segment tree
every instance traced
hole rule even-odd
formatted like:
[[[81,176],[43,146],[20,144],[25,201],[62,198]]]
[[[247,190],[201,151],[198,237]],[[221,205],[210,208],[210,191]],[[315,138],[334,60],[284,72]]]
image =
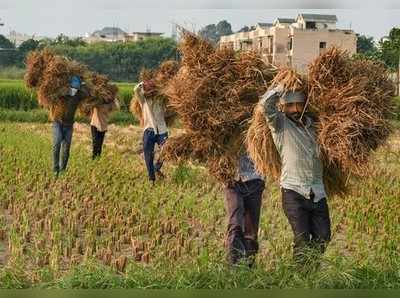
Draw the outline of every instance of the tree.
[[[15,62],[18,67],[24,67],[24,62],[25,58],[30,51],[33,51],[37,49],[39,45],[39,41],[33,39],[29,39],[21,43],[17,50],[16,61],[17,62]]]
[[[71,38],[63,34],[59,34],[55,39],[51,39],[47,38],[40,41],[39,48],[42,48],[50,46],[63,45],[74,47],[82,46],[86,45],[86,43],[81,37],[75,38]]]
[[[25,54],[31,51],[33,51],[37,49],[39,45],[39,41],[33,39],[29,39],[21,43],[19,47],[18,46],[18,51],[21,53],[25,53]]]
[[[233,34],[231,24],[225,20],[222,21],[220,21],[216,26],[216,33],[218,37],[218,41],[219,40],[221,36]]]
[[[220,40],[221,36],[228,35],[233,33],[232,31],[231,24],[225,20],[221,21],[216,25],[214,24],[210,24],[204,27],[199,31],[199,35],[206,39],[207,39],[213,43],[218,43],[219,39]]]
[[[15,49],[15,45],[8,39],[3,35],[0,34],[0,49]]]
[[[381,58],[385,63],[387,66],[393,69],[397,69],[399,67],[400,47],[400,28],[393,27],[391,30],[388,37],[386,38],[381,39],[380,43],[380,54]]]
[[[204,27],[199,31],[199,35],[204,38],[214,43],[216,43],[218,40],[216,25],[214,24],[210,24]]]
[[[80,62],[87,65],[90,69],[107,75],[116,81],[137,81],[141,68],[155,68],[163,61],[167,59],[175,59],[177,46],[176,41],[170,38],[152,38],[141,41],[128,43],[121,43],[115,42],[111,43],[103,42],[88,44],[81,46],[73,46],[61,43],[48,47],[59,54]]]
[[[14,64],[17,58],[17,53],[16,53],[14,44],[8,39],[3,35],[0,35],[0,65],[3,66],[9,66]]]
[[[364,35],[359,35],[357,38],[357,53],[364,54],[372,53],[377,51],[377,48],[374,42],[374,41],[373,37],[368,37]]]

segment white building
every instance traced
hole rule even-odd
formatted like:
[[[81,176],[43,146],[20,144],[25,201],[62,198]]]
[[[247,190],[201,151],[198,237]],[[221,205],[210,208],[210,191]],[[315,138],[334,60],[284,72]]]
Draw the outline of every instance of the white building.
[[[305,14],[299,14],[296,19],[286,18],[276,18],[272,24],[268,23],[259,23],[251,30],[247,32],[240,32],[226,36],[222,36],[220,42],[220,47],[228,47],[238,50],[254,50],[259,51],[267,62],[280,66],[290,66],[295,68],[301,72],[305,72],[309,63],[331,46],[336,46],[346,50],[351,54],[356,53],[356,49],[357,35],[351,30],[341,30],[336,28],[337,19],[336,15]]]

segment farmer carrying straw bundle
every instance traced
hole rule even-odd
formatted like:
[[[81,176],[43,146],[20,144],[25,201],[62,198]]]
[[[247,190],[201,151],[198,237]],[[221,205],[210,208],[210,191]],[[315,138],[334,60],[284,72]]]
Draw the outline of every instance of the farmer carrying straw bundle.
[[[53,170],[55,177],[58,177],[60,173],[66,170],[67,165],[69,158],[71,142],[72,142],[73,126],[75,119],[76,110],[83,99],[87,97],[87,93],[84,84],[79,76],[73,76],[70,81],[68,94],[60,98],[60,103],[50,106],[50,116],[53,121]]]
[[[332,46],[326,53],[316,58],[309,66],[307,76],[302,77],[292,69],[282,69],[275,77],[269,90],[255,109],[246,137],[248,153],[254,161],[256,169],[263,175],[273,178],[280,178],[284,210],[295,235],[295,244],[294,253],[297,259],[307,247],[317,248],[319,252],[323,252],[330,237],[329,211],[326,201],[326,194],[342,197],[347,195],[353,183],[369,175],[371,168],[371,158],[376,150],[387,141],[392,129],[390,122],[392,110],[393,84],[384,65],[371,60],[351,57],[348,53]],[[312,111],[315,121],[308,111]],[[303,109],[306,101],[307,110]],[[275,105],[279,102],[280,109]]]
[[[283,208],[294,233],[294,256],[296,260],[303,261],[303,255],[307,248],[315,249],[319,253],[323,253],[331,236],[331,228],[328,207],[323,179],[323,169],[317,137],[314,118],[305,111],[306,95],[300,91],[285,91],[281,85],[266,92],[260,102],[264,110],[266,120],[282,163],[280,182]],[[277,105],[279,102],[279,110]]]
[[[26,63],[27,67],[25,75],[25,82],[27,87],[37,90],[38,100],[39,104],[50,111],[50,117],[53,122],[54,138],[53,154],[54,160],[53,168],[56,178],[67,166],[72,136],[73,125],[77,108],[82,115],[92,117],[92,122],[97,129],[101,131],[106,127],[105,119],[106,115],[102,115],[101,107],[105,104],[115,104],[118,89],[116,85],[112,84],[106,76],[93,72],[89,71],[85,65],[56,54],[48,49],[40,51],[33,51],[27,56]],[[96,152],[98,152],[98,145],[100,138],[96,138]],[[62,152],[60,161],[60,150]]]
[[[91,111],[91,121],[92,147],[93,147],[92,154],[92,159],[94,160],[100,157],[104,140],[108,125],[108,120],[110,113],[114,111],[119,109],[119,104],[116,99],[114,102],[101,104],[93,107]]]
[[[161,169],[163,163],[161,159],[154,163],[155,149],[156,144],[161,147],[164,144],[168,137],[168,131],[165,119],[165,102],[158,100],[152,96],[156,91],[156,86],[152,80],[147,80],[139,83],[134,90],[135,95],[139,102],[142,110],[143,127],[144,131],[143,136],[143,143],[144,157],[148,174],[149,180],[154,184],[156,180],[156,173],[160,178],[164,178]]]

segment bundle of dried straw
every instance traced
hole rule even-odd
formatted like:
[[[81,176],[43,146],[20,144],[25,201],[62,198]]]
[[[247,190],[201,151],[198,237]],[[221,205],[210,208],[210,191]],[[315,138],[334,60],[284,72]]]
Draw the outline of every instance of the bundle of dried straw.
[[[39,104],[47,108],[56,105],[61,106],[55,110],[61,111],[64,105],[63,101],[69,90],[69,82],[72,76],[80,76],[86,84],[86,89],[90,95],[83,101],[80,107],[81,112],[87,114],[91,107],[100,104],[113,102],[116,99],[118,90],[116,85],[112,84],[106,76],[93,72],[89,71],[86,66],[75,61],[72,61],[62,56],[57,55],[51,51],[46,49],[41,51],[34,51],[29,54],[26,60],[26,69],[25,80],[26,84],[29,88],[33,88],[37,90]]]
[[[283,68],[274,79],[272,86],[280,84],[287,90],[301,90],[308,94],[307,109],[317,117],[318,141],[321,149],[326,185],[330,193],[345,193],[348,189],[347,182],[350,177],[362,177],[369,174],[369,158],[372,152],[385,142],[390,134],[391,128],[390,122],[392,105],[393,85],[389,78],[387,70],[382,64],[370,60],[353,58],[346,52],[332,47],[324,54],[315,59],[310,65],[307,76],[302,77],[293,70]],[[264,175],[278,178],[280,174],[280,159],[275,147],[261,107],[257,107],[254,112],[246,138],[247,149],[254,160],[258,171]]]
[[[211,174],[220,181],[227,184],[233,181],[237,167],[238,156],[243,148],[243,133],[247,128],[253,109],[259,98],[266,90],[275,73],[275,68],[264,63],[258,53],[252,52],[245,52],[238,54],[233,50],[226,48],[214,49],[210,43],[189,32],[183,31],[179,49],[182,56],[182,65],[177,74],[170,82],[164,93],[169,97],[169,104],[177,113],[186,132],[178,137],[170,138],[163,150],[163,156],[170,160],[189,160],[206,163]]]

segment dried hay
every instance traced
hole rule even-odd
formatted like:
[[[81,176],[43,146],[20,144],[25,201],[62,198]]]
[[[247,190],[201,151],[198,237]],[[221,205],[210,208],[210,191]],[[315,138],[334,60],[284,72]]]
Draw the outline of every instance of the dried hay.
[[[55,105],[59,105],[58,111],[66,105],[62,103],[64,97],[68,94],[69,88],[69,83],[72,76],[80,76],[86,84],[86,88],[88,95],[83,101],[79,108],[82,113],[88,115],[93,106],[100,104],[113,102],[116,98],[118,90],[116,85],[110,83],[109,79],[105,76],[89,71],[86,66],[77,62],[55,54],[49,50],[46,49],[42,51],[35,51],[29,54],[26,61],[27,69],[25,76],[25,82],[28,87],[37,89],[38,98],[39,104],[47,108],[50,108]]]
[[[69,81],[73,75],[83,76],[85,71],[86,71],[86,67],[79,65],[75,63],[70,63],[66,58],[59,56],[54,56],[46,65],[43,71],[43,74],[40,81],[37,83],[37,87],[38,97],[42,106],[47,107],[51,105],[56,104],[60,99],[68,94],[69,88]]]
[[[153,70],[147,69],[142,69],[138,79],[141,81],[153,81],[155,84],[155,90],[151,94],[146,96],[150,100],[155,101],[162,102],[165,108],[165,120],[168,127],[173,124],[177,117],[176,113],[171,107],[168,102],[168,97],[166,96],[164,91],[170,80],[175,76],[179,69],[179,63],[174,60],[167,60],[162,63],[158,68]],[[134,93],[130,103],[130,112],[140,121],[140,126],[144,126],[144,122],[142,110],[139,100]]]
[[[263,106],[257,105],[254,111],[253,117],[250,121],[250,125],[246,135],[246,139],[247,151],[254,162],[256,170],[263,175],[278,180],[281,172],[281,162],[280,157],[273,140],[271,132],[266,122]]]
[[[55,55],[52,51],[46,49],[41,52],[39,51],[33,51],[29,53],[26,59],[26,71],[24,77],[24,79],[28,88],[32,88],[37,87],[39,83],[43,79],[44,71],[48,63],[53,59]]]
[[[309,105],[319,116],[319,143],[328,163],[337,165],[343,173],[356,176],[364,176],[369,174],[369,157],[379,146],[385,143],[391,131],[390,119],[393,107],[392,99],[394,95],[394,87],[389,77],[389,73],[383,64],[371,60],[351,58],[348,53],[332,47],[326,54],[320,56],[310,65],[308,74],[309,84]]]
[[[169,83],[165,91],[169,99],[169,103],[179,116],[186,133],[178,137],[171,137],[163,149],[163,158],[174,160],[177,155],[182,159],[206,163],[210,173],[219,181],[228,184],[233,181],[237,168],[237,160],[243,148],[242,134],[247,128],[253,109],[259,98],[266,90],[275,73],[275,68],[270,65],[266,65],[258,54],[254,52],[245,52],[238,54],[232,49],[214,49],[211,44],[189,32],[183,31],[179,50],[182,55],[182,65],[177,74]],[[180,150],[179,142],[184,142],[184,151]],[[189,140],[195,137],[195,142]]]
[[[391,129],[389,120],[391,115],[393,88],[386,69],[382,64],[364,59],[353,59],[347,53],[336,48],[331,48],[325,54],[320,56],[310,65],[307,79],[298,75],[292,70],[284,69],[278,73],[271,86],[283,85],[285,90],[301,90],[308,93],[307,109],[317,116],[318,140],[321,150],[324,167],[324,180],[329,193],[335,194],[345,193],[348,189],[348,178],[353,177],[362,177],[369,174],[369,166],[368,161],[371,153],[386,141],[390,133]],[[280,159],[275,147],[261,107],[257,107],[254,112],[246,138],[247,149],[257,168],[260,173],[276,178],[280,177]]]
[[[117,100],[118,88],[115,84],[112,84],[107,76],[103,75],[93,72],[87,72],[85,75],[84,80],[86,83],[86,88],[88,91],[89,95],[87,99],[83,101],[79,108],[81,113],[89,117],[93,108],[98,105],[105,104],[111,104]]]
[[[140,102],[140,100],[134,95],[130,103],[129,109],[132,114],[138,119],[141,127],[145,126],[144,125],[144,121],[143,117],[142,108]]]

